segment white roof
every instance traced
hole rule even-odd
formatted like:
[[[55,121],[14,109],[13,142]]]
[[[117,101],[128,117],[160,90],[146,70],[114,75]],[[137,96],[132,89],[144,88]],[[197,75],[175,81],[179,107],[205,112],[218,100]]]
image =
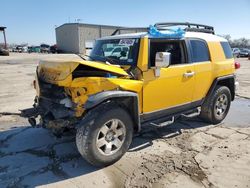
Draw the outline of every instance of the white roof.
[[[104,39],[104,40],[107,39],[113,39],[128,38],[140,38],[149,34],[146,32],[137,32],[139,33],[134,33],[122,34],[110,36],[108,36],[100,38],[101,40]]]
[[[195,32],[186,32],[185,34],[185,38],[194,38],[203,39],[203,40],[212,42],[213,41],[222,41],[220,42],[225,41],[225,42],[228,41],[224,38],[217,35],[207,33]]]
[[[212,41],[228,41],[224,38],[213,34],[198,32],[185,32],[184,37],[185,38],[193,38],[202,39],[206,41]],[[141,32],[139,33],[135,33],[123,34],[111,36],[107,36],[107,37],[100,38],[100,40],[111,39],[129,38],[141,38],[147,36],[150,38],[151,38],[147,32]],[[164,33],[164,31],[160,31],[163,33]]]

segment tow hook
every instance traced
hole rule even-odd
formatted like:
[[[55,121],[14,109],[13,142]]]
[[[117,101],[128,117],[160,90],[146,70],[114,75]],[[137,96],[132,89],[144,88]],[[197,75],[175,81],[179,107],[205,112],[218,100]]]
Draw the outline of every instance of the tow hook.
[[[38,127],[37,122],[36,124],[36,119],[35,119],[39,114],[39,108],[35,107],[33,108],[31,108],[20,110],[21,111],[20,113],[6,112],[0,112],[0,116],[3,116],[14,115],[26,118],[28,118],[28,121],[32,127]]]
[[[28,118],[28,121],[33,128],[37,127],[36,120],[34,117],[30,117],[32,118]]]
[[[26,118],[30,118],[37,117],[39,114],[39,108],[35,107],[33,108],[31,108],[20,110],[21,112],[20,116]]]

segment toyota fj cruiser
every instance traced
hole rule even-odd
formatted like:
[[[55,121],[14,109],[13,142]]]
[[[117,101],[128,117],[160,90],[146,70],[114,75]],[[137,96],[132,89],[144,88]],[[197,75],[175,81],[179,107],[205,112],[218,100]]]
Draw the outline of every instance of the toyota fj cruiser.
[[[226,39],[215,35],[212,26],[187,23],[159,23],[143,29],[147,32],[128,34],[117,34],[128,28],[120,28],[110,36],[98,39],[90,55],[78,61],[42,61],[37,68],[36,80],[34,84],[37,94],[33,108],[22,110],[22,116],[29,118],[29,122],[34,126],[41,126],[52,129],[57,134],[65,130],[73,128],[77,130],[76,137],[76,144],[79,151],[84,158],[93,165],[100,166],[110,165],[120,159],[130,146],[134,132],[140,131],[142,124],[150,124],[158,126],[164,126],[174,122],[179,117],[190,117],[199,116],[206,121],[213,124],[220,123],[228,113],[231,101],[235,99],[235,69],[239,66],[234,61],[230,46]],[[122,50],[118,53],[107,53],[113,49],[118,49]],[[40,117],[40,122],[36,124],[36,117]],[[179,25],[183,28],[170,29]]]

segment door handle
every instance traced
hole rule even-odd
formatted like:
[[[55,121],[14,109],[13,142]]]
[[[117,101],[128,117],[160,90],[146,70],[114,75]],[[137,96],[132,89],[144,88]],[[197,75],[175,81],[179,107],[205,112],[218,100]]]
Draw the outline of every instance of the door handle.
[[[186,78],[187,78],[191,77],[195,75],[195,72],[187,72],[182,75]]]

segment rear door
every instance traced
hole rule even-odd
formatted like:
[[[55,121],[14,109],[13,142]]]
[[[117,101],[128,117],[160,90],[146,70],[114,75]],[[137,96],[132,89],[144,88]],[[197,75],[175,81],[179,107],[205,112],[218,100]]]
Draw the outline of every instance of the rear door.
[[[212,66],[210,58],[210,56],[207,43],[203,40],[199,39],[189,39],[189,46],[191,62],[192,62],[194,66],[195,76],[195,84],[193,96],[193,102],[198,102],[204,98],[210,87],[212,83]]]

